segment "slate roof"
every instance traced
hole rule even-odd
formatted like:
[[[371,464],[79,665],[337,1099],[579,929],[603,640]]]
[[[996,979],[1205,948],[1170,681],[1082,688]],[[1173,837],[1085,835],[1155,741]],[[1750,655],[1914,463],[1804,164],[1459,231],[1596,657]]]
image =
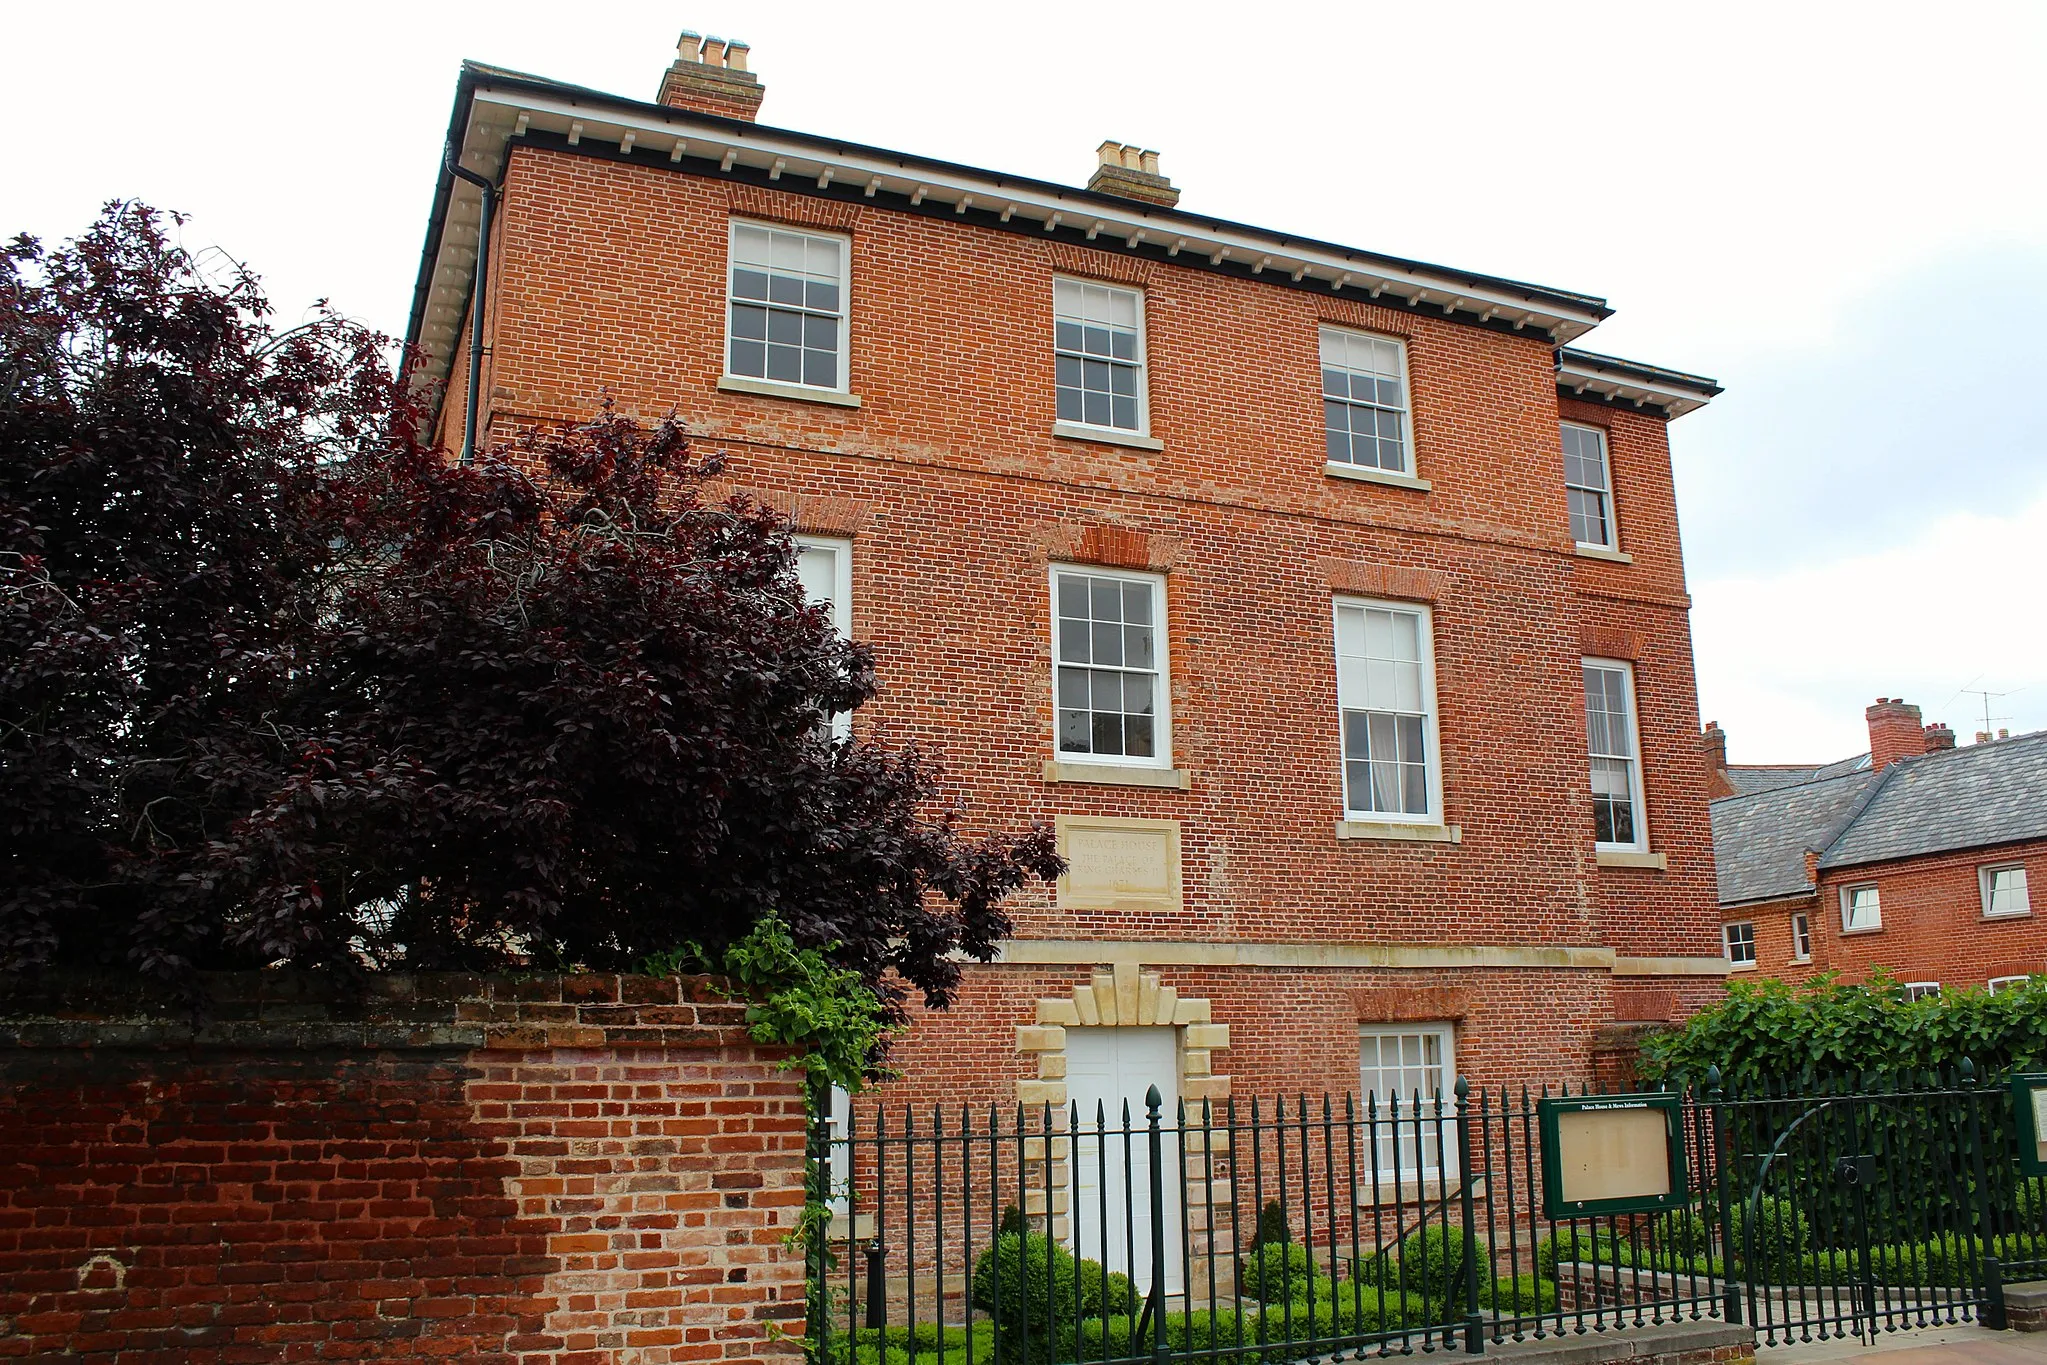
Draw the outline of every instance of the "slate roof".
[[[1711,804],[1719,902],[1725,907],[1812,892],[1805,868],[1806,851],[1818,851],[1820,868],[1836,868],[2030,839],[2047,839],[2047,731],[1900,760],[1882,773],[1869,770],[1867,754],[1816,768],[1778,767],[1727,770],[1738,791]]]
[[[1880,774],[1866,770],[1834,777],[1806,781],[1720,799],[1711,805],[1719,903],[1725,906],[1809,893],[1813,887],[1806,874],[1806,850],[1826,847],[1860,798],[1875,784]]]
[[[1870,801],[1821,857],[1821,867],[1832,868],[2029,839],[2047,838],[2047,730],[1900,761],[1892,767]]]
[[[1869,755],[1865,753],[1824,765],[1731,765],[1725,770],[1730,783],[1735,789],[1734,795],[1744,796],[1865,770],[1869,762]]]

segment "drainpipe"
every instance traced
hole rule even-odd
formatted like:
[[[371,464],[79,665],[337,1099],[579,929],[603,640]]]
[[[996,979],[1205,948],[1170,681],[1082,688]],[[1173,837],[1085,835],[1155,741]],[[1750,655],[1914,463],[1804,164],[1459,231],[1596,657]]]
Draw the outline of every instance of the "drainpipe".
[[[472,323],[463,443],[457,463],[466,466],[473,462],[476,443],[480,380],[484,342],[484,318],[493,212],[498,190],[488,178],[462,167],[451,144],[444,156],[444,164],[451,174],[478,187],[481,193],[480,233],[471,301]]]

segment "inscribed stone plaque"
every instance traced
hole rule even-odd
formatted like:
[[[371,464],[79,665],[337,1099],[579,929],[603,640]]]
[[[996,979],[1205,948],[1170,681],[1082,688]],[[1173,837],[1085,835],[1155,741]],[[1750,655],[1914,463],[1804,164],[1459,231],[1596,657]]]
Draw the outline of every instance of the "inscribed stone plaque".
[[[1059,850],[1069,863],[1068,873],[1059,881],[1059,902],[1062,908],[1149,911],[1181,909],[1180,843],[1178,822],[1100,817],[1058,816],[1055,821]]]
[[[1644,1198],[1672,1193],[1668,1121],[1663,1109],[1638,1106],[1580,1110],[1558,1114],[1559,1172],[1562,1178],[1561,1198],[1572,1203]]]

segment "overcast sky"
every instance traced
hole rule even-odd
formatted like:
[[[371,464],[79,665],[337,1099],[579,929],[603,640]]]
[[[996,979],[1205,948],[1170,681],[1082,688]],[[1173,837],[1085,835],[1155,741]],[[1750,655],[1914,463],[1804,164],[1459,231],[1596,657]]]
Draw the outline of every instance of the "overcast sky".
[[[1606,297],[1619,313],[1579,344],[1718,378],[1729,392],[1672,427],[1704,714],[1729,729],[1735,761],[1829,760],[1865,747],[1861,708],[1878,695],[1905,696],[1967,737],[1981,725],[1980,687],[2013,732],[2047,728],[2047,343],[2047,4],[1910,4],[1261,4],[1254,14],[1183,6],[737,3],[278,5],[35,5],[9,14],[10,78],[1,86],[0,233],[73,234],[107,197],[134,197],[188,213],[187,245],[220,245],[258,268],[286,317],[321,296],[382,330],[402,332],[458,65],[465,56],[650,100],[682,27],[749,41],[767,92],[762,121],[1070,183],[1083,183],[1104,137],[1156,147],[1190,210]]]

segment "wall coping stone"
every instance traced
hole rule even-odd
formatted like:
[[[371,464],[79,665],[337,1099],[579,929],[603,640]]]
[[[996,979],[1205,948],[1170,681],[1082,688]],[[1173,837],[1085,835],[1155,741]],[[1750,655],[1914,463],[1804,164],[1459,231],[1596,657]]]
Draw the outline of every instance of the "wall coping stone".
[[[530,1051],[558,1047],[749,1047],[745,1002],[728,999],[715,978],[576,973],[490,976],[467,973],[393,973],[348,980],[329,975],[299,972],[201,973],[193,997],[132,976],[54,972],[30,978],[0,978],[0,1051],[75,1048],[212,1048],[267,1051],[364,1050]]]
[[[1552,1338],[1486,1344],[1485,1357],[1552,1365],[1601,1365],[1605,1362],[1666,1359],[1731,1348],[1755,1349],[1756,1336],[1752,1326],[1704,1320],[1610,1331],[1600,1336]]]

